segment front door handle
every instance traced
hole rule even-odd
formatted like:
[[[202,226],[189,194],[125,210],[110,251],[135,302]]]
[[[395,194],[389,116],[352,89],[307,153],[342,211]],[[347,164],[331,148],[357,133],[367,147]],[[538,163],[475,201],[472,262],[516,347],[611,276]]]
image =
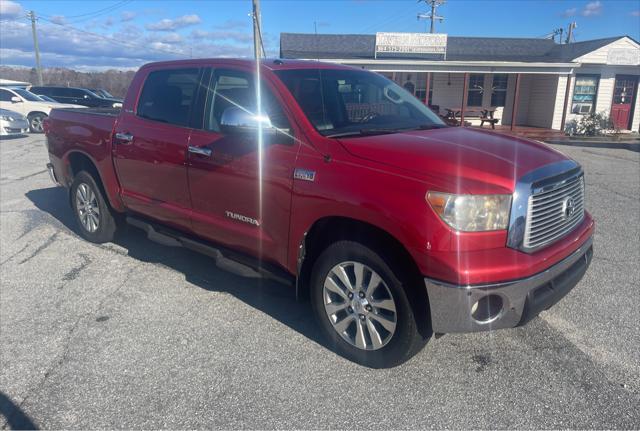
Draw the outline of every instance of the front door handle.
[[[122,143],[130,143],[133,141],[134,137],[132,134],[128,133],[119,132],[115,134],[115,136],[116,140],[120,141]]]
[[[212,153],[212,151],[210,148],[204,147],[189,146],[188,149],[189,153],[196,154],[208,157],[211,157]]]

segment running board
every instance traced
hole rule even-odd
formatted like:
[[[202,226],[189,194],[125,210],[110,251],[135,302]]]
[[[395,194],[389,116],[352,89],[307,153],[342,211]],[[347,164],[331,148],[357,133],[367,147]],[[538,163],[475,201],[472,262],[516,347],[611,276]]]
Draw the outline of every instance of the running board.
[[[250,257],[242,255],[220,247],[215,247],[200,240],[188,237],[184,233],[156,225],[137,217],[127,216],[126,221],[131,225],[145,231],[149,240],[170,247],[183,247],[211,257],[218,268],[246,278],[268,278],[282,283],[291,285],[294,281],[294,277],[284,271],[263,262],[261,263]]]

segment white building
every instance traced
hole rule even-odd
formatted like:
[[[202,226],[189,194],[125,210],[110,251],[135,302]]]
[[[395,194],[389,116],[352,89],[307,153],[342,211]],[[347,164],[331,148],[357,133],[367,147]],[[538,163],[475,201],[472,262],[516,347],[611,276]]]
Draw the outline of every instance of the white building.
[[[375,35],[323,35],[282,33],[280,41],[280,58],[298,58],[333,62],[351,65],[380,72],[404,86],[426,102],[443,116],[449,115],[457,123],[480,124],[479,117],[492,113],[498,125],[564,130],[567,123],[591,112],[603,113],[611,118],[617,129],[636,131],[640,130],[640,108],[638,104],[638,84],[640,73],[640,44],[628,36],[623,36],[559,45],[549,39],[515,38],[450,37],[441,34],[403,33],[379,33]]]

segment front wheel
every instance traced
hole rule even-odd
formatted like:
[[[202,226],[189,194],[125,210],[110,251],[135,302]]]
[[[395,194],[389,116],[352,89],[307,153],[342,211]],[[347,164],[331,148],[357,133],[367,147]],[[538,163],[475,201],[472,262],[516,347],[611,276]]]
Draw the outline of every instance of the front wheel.
[[[28,120],[31,133],[42,133],[44,129],[44,121],[47,115],[42,113],[36,113],[28,115]]]
[[[75,177],[70,191],[71,195],[71,203],[80,234],[83,238],[95,243],[103,243],[111,241],[115,234],[117,227],[116,219],[95,180],[90,174],[85,171],[81,171]]]
[[[406,361],[422,347],[425,341],[418,331],[418,325],[405,290],[411,287],[403,284],[403,278],[399,271],[394,272],[391,265],[380,254],[364,245],[353,241],[338,241],[323,251],[314,265],[311,278],[311,299],[314,312],[324,333],[337,352],[347,358],[363,365],[375,368],[384,368],[398,365]]]

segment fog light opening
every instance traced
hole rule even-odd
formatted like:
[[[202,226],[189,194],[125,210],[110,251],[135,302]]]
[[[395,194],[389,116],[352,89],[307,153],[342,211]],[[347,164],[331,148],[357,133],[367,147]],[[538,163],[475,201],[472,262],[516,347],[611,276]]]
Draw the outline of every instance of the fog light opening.
[[[503,301],[501,297],[497,295],[489,295],[483,297],[473,304],[471,311],[472,318],[480,323],[488,323],[498,318],[502,311],[503,307]]]

